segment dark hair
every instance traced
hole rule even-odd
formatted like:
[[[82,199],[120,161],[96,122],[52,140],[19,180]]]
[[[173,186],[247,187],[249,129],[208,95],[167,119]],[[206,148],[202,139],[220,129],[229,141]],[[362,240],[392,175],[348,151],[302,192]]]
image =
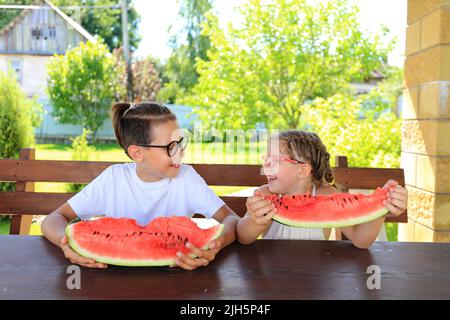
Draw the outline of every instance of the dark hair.
[[[312,132],[296,130],[287,130],[289,131],[284,131],[279,134],[279,140],[286,142],[285,150],[288,155],[293,159],[306,161],[312,166],[312,175],[315,181],[319,186],[325,183],[332,186],[341,191],[343,188],[335,182],[333,173],[330,166],[330,155],[327,151],[326,147],[322,142],[318,135]]]
[[[127,150],[130,145],[135,144],[151,144],[153,137],[152,127],[157,124],[172,121],[176,121],[176,116],[171,110],[164,105],[156,102],[144,102],[135,105],[127,102],[120,102],[114,104],[111,109],[111,115],[112,123],[118,143],[125,151],[129,157]]]

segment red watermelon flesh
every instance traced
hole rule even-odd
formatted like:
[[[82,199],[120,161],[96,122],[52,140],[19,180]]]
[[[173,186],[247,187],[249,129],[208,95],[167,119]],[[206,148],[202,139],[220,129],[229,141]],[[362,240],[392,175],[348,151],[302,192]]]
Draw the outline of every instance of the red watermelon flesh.
[[[114,218],[106,217],[94,220],[82,221],[68,225],[66,229],[66,234],[70,245],[78,254],[107,264],[125,266],[161,266],[174,264],[174,260],[178,251],[188,254],[192,253],[185,245],[187,241],[199,248],[207,249],[209,242],[220,237],[224,225],[219,224],[207,229],[202,229],[188,217],[173,217],[158,217],[146,226],[139,226],[135,220],[126,218]]]
[[[309,194],[289,195],[281,197],[277,195],[266,196],[265,198],[273,202],[277,210],[277,214],[272,218],[280,223],[295,227],[314,228],[323,228],[342,227],[360,224],[374,220],[386,214],[389,211],[383,206],[383,201],[387,199],[388,190],[383,188],[377,188],[371,195],[361,194],[337,193],[337,194],[313,196]]]

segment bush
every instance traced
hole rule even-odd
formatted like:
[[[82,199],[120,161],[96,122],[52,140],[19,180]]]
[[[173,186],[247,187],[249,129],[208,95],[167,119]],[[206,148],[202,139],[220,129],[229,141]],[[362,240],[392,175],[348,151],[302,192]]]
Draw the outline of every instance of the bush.
[[[72,148],[71,146],[72,154],[72,160],[79,161],[89,161],[91,153],[95,151],[95,148],[89,145],[87,136],[90,135],[90,131],[85,129],[84,128],[81,135],[77,137],[72,139]],[[77,193],[83,189],[86,184],[69,184],[68,192],[72,192]]]
[[[47,67],[49,76],[47,87],[49,97],[53,106],[53,115],[60,124],[78,124],[90,130],[95,138],[97,132],[109,116],[109,112],[112,102],[123,95],[124,89],[120,83],[120,78],[124,71],[123,65],[117,64],[117,60],[108,50],[107,46],[100,42],[96,43],[89,42],[67,51],[65,55],[55,55]]]
[[[40,107],[31,99],[27,99],[25,95],[16,81],[14,73],[10,71],[6,74],[0,71],[0,158],[19,158],[20,148],[30,147],[34,147],[34,134],[33,127],[39,126],[41,119]],[[14,183],[0,183],[0,190],[5,191],[10,191],[14,189]]]
[[[389,110],[385,110],[379,115],[371,111],[362,113],[361,105],[366,97],[355,98],[348,95],[338,94],[327,99],[316,99],[312,105],[306,110],[304,118],[308,124],[307,129],[316,132],[321,138],[332,156],[341,155],[348,157],[348,166],[367,167],[380,167],[395,168],[400,166],[401,140],[401,119]]]

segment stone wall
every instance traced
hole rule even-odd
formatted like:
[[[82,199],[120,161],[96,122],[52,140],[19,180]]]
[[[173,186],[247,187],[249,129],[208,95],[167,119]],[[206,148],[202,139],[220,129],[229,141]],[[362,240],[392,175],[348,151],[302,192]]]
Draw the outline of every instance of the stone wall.
[[[399,241],[423,241],[450,242],[450,56],[450,0],[408,0],[408,24],[406,37],[405,83],[403,113],[402,148],[402,166],[405,170],[405,179],[409,194],[409,203],[408,207],[409,224],[399,224]]]

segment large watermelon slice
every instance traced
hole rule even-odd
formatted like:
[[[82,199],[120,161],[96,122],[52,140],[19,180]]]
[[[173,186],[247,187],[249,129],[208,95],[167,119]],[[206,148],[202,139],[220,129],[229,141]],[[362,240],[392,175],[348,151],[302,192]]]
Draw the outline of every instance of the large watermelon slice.
[[[265,198],[272,201],[277,209],[277,214],[272,218],[283,224],[295,227],[316,228],[323,228],[342,227],[360,224],[374,220],[386,214],[388,211],[383,205],[383,201],[387,199],[388,189],[378,188],[371,195],[361,194],[355,194],[341,193],[329,195],[323,195],[313,196],[309,194],[291,195],[280,197],[277,195],[266,196]]]
[[[158,217],[146,226],[139,226],[134,219],[105,217],[98,219],[73,223],[68,225],[66,229],[66,234],[69,244],[78,254],[106,264],[125,266],[162,266],[174,264],[174,260],[178,251],[188,254],[192,251],[185,247],[187,241],[199,248],[207,249],[209,242],[219,237],[223,229],[224,224],[217,224],[207,229],[200,229],[192,219],[185,217]]]

